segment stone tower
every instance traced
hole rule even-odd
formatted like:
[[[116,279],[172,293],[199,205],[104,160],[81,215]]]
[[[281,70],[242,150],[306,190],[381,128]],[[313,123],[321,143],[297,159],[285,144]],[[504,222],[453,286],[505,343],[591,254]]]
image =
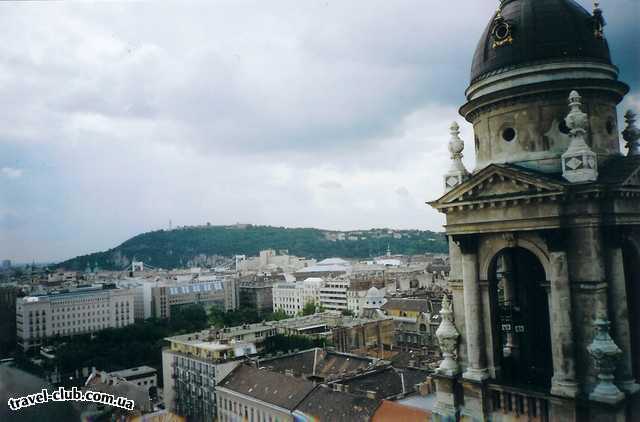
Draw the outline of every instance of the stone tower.
[[[429,205],[445,214],[451,261],[450,285],[453,305],[453,321],[460,338],[456,355],[460,370],[441,371],[436,376],[438,402],[434,410],[435,420],[516,420],[567,421],[632,420],[640,386],[636,382],[640,375],[640,135],[633,112],[626,115],[627,127],[622,133],[629,151],[623,155],[617,122],[617,106],[628,92],[628,86],[618,80],[618,69],[613,65],[605,35],[603,14],[596,1],[592,14],[572,0],[503,0],[480,40],[472,63],[471,80],[460,114],[473,125],[477,167],[469,174],[459,161],[463,147],[454,124],[449,148],[452,153],[452,169],[444,176],[445,194]]]

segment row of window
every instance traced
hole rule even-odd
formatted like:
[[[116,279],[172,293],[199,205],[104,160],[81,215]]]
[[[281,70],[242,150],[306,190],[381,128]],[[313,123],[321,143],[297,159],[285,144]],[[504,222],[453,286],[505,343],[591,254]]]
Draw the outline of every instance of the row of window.
[[[250,422],[280,422],[281,418],[277,416],[273,416],[265,411],[253,408],[231,399],[227,400],[226,398],[223,399],[219,397],[218,400],[218,408],[223,410],[219,411],[222,421],[230,421],[236,419],[233,415],[239,416],[240,419]],[[231,417],[229,417],[228,413],[232,413]]]

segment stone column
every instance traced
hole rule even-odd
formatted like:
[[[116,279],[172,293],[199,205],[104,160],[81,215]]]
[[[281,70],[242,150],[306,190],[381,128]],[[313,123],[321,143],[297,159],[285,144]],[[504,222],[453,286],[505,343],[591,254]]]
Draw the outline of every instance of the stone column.
[[[555,395],[574,398],[578,393],[578,385],[576,381],[573,332],[571,306],[571,293],[568,269],[567,255],[565,251],[559,250],[558,245],[550,245],[550,306],[551,336],[554,374],[552,380],[551,393]]]
[[[486,357],[481,293],[478,274],[477,238],[473,236],[459,236],[454,239],[460,246],[462,253],[463,290],[465,313],[466,343],[467,347],[468,366],[462,377],[472,381],[480,382],[488,378],[488,370],[486,366]]]
[[[609,286],[608,287],[608,292],[610,307],[610,313],[609,317],[611,321],[612,335],[614,342],[619,346],[623,353],[618,363],[615,374],[616,382],[621,389],[626,392],[632,394],[640,390],[640,386],[638,385],[633,377],[628,302],[627,297],[623,255],[621,246],[622,240],[615,229],[612,229],[607,244],[607,261]]]

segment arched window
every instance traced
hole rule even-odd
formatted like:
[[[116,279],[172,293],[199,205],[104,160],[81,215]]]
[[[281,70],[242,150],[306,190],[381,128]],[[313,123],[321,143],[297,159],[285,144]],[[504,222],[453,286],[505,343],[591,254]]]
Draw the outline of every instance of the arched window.
[[[533,385],[544,388],[550,387],[553,368],[551,345],[548,286],[544,268],[536,256],[524,248],[509,248],[500,252],[493,258],[490,269],[490,289],[494,344],[494,360],[501,371],[497,376],[503,382]]]

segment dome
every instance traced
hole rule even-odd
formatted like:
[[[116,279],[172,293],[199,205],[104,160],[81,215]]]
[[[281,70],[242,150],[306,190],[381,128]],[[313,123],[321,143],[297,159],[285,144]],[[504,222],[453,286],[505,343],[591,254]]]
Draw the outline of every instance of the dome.
[[[503,0],[501,8],[490,21],[479,43],[474,56],[471,74],[471,82],[501,71],[535,63],[569,60],[592,61],[611,64],[609,47],[601,31],[604,22],[599,12],[595,17],[573,0]]]
[[[367,298],[373,298],[384,297],[384,294],[380,292],[381,291],[374,286],[369,289],[367,293]]]

